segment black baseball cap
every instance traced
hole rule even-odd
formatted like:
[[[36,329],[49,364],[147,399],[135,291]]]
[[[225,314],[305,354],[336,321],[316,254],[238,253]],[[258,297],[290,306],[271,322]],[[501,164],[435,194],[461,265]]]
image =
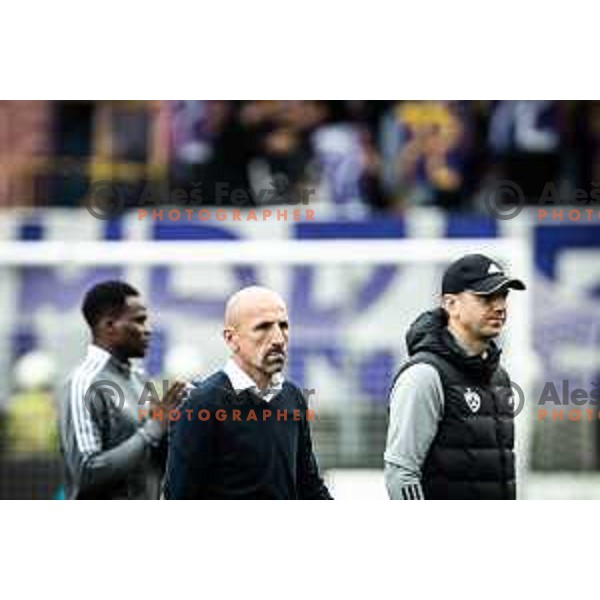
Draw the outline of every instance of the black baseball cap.
[[[511,288],[517,290],[525,290],[526,286],[521,280],[508,277],[501,266],[496,262],[481,254],[470,254],[462,257],[451,264],[445,272],[442,281],[442,294],[454,294],[466,291],[470,291],[480,295],[486,295],[494,293],[502,289]]]

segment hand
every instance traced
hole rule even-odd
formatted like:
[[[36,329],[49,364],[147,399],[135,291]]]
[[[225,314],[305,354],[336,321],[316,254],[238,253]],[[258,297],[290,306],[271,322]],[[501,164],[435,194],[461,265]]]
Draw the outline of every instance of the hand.
[[[183,380],[175,380],[169,387],[160,401],[152,404],[153,409],[162,411],[162,418],[155,421],[160,424],[160,428],[163,432],[167,430],[169,422],[168,413],[172,410],[177,408],[186,394],[188,389],[189,384]]]
[[[167,411],[177,408],[187,391],[188,385],[188,381],[177,379],[170,385],[157,407],[163,408],[166,412]]]

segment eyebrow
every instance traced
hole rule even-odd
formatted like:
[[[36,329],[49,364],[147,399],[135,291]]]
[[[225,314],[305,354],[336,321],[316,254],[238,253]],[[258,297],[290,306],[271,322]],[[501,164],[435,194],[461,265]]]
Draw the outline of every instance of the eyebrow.
[[[276,320],[270,321],[266,320],[264,321],[260,321],[256,324],[255,324],[254,328],[257,329],[267,326],[270,326],[276,323],[278,323],[282,326],[290,327],[289,326],[289,321],[285,319],[283,320]]]
[[[503,291],[505,292],[497,292],[492,294],[486,295],[480,295],[479,297],[483,299],[483,301],[488,302],[495,298],[500,297],[506,298],[508,295],[508,291]]]

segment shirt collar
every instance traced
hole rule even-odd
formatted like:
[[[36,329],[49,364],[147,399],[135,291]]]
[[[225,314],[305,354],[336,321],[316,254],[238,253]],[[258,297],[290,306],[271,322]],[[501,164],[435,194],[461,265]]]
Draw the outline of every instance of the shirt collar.
[[[88,345],[88,349],[87,351],[88,357],[95,358],[93,359],[108,361],[113,356],[109,352],[99,346],[92,343]]]
[[[88,345],[88,357],[91,357],[99,361],[103,361],[105,365],[109,360],[118,369],[127,374],[131,373],[131,365],[118,360],[116,357],[106,350],[95,344],[92,343]]]
[[[284,381],[284,377],[282,373],[275,373],[272,377],[268,387],[264,392],[261,392],[256,383],[231,357],[225,365],[223,369],[236,393],[240,393],[241,391],[250,390],[259,397],[268,402],[282,389]]]

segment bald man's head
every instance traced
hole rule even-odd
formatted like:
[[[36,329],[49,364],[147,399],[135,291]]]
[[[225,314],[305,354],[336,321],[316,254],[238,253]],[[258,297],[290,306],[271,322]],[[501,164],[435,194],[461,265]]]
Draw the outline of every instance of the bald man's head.
[[[224,321],[225,327],[234,327],[242,321],[258,311],[278,305],[286,309],[285,303],[279,294],[265,287],[257,286],[251,286],[242,289],[232,295],[229,299],[226,305]]]
[[[250,375],[254,380],[268,383],[273,374],[283,369],[287,355],[288,334],[289,326],[286,305],[280,295],[270,289],[258,286],[253,286],[242,289],[231,296],[226,306],[224,322],[224,338],[238,365]]]

